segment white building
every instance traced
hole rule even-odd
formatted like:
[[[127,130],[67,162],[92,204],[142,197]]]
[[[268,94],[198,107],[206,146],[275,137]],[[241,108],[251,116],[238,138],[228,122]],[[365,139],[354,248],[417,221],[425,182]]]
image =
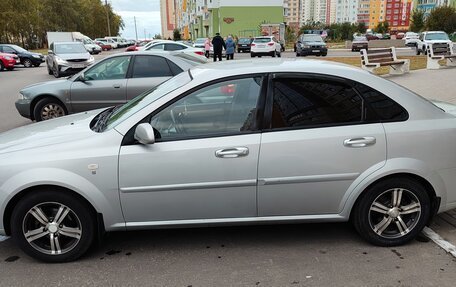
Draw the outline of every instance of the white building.
[[[357,23],[358,19],[358,8],[359,4],[358,0],[337,0],[336,13],[336,23],[345,23],[343,22]]]
[[[301,0],[301,25],[302,25],[309,22],[317,22],[326,23],[327,21],[327,1],[332,1],[330,0]]]

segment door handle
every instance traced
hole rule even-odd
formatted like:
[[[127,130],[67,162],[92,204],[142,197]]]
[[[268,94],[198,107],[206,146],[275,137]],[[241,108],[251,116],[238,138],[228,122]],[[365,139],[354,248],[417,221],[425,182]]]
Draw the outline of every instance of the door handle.
[[[119,88],[122,86],[119,84],[115,84],[114,83],[113,88]]]
[[[364,147],[368,146],[373,145],[376,143],[376,138],[374,137],[361,137],[359,138],[347,139],[343,141],[344,146],[349,147],[357,148],[360,147]]]
[[[234,148],[229,148],[217,150],[215,153],[215,156],[221,158],[234,158],[247,156],[249,153],[249,149],[246,147],[232,147]]]

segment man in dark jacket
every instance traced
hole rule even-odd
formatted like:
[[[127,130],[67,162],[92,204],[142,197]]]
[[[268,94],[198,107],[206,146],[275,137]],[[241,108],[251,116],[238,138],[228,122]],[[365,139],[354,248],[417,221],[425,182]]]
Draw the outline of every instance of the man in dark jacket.
[[[219,61],[222,61],[222,51],[223,47],[226,51],[226,46],[224,41],[222,37],[221,37],[219,33],[216,33],[216,35],[212,40],[213,50],[214,54],[213,56],[214,62],[216,62],[218,57]]]

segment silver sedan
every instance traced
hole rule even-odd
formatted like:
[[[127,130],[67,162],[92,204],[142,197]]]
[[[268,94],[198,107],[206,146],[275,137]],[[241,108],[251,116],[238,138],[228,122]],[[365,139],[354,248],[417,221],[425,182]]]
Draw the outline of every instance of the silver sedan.
[[[173,78],[122,106],[76,114],[15,129],[0,135],[0,234],[11,235],[22,249],[32,257],[49,262],[71,261],[80,258],[103,232],[152,228],[238,224],[352,221],[361,236],[373,244],[384,246],[405,244],[415,237],[434,215],[456,207],[456,120],[453,106],[440,103],[436,105],[389,81],[355,68],[323,61],[270,59],[215,63],[196,67]]]

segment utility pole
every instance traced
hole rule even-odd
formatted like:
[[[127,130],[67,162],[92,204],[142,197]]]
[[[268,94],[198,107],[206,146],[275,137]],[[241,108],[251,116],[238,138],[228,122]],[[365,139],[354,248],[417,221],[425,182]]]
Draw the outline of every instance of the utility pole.
[[[136,21],[136,17],[134,16],[135,31],[136,35],[136,41],[138,41],[138,35]]]
[[[111,36],[110,24],[109,15],[108,3],[107,0],[105,0],[105,6],[106,10],[107,22],[108,32],[108,36]]]
[[[144,40],[146,40],[147,39],[146,34],[146,29],[144,29]]]

